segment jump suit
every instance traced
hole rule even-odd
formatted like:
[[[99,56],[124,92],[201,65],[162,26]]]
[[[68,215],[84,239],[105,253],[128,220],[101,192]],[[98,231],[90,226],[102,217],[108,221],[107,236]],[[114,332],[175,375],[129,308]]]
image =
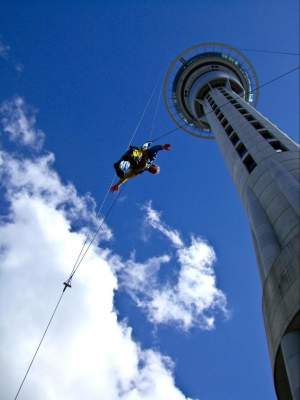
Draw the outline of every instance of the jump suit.
[[[122,179],[129,170],[138,170],[137,173],[140,174],[147,170],[157,157],[157,153],[163,149],[163,145],[156,145],[144,150],[138,147],[130,146],[129,150],[122,156],[120,160],[115,163],[114,166],[117,176]]]

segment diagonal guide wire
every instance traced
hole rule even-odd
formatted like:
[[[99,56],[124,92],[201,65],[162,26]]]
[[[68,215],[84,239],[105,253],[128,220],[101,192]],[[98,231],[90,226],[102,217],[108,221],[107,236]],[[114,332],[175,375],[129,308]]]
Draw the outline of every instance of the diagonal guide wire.
[[[127,146],[128,147],[130,146],[133,141],[142,122],[146,112],[150,104],[155,92],[157,86],[159,81],[157,81],[147,102],[140,118],[131,137]],[[95,237],[92,238],[90,243],[89,244],[87,249],[81,259],[80,258],[83,251],[88,241],[88,237],[87,237],[76,260],[70,275],[67,281],[65,281],[69,284],[72,278],[77,270],[83,259],[88,250],[95,239]],[[109,190],[113,183],[115,178],[114,174],[110,185],[105,195],[101,205],[96,216],[96,218],[98,217],[102,208],[103,207],[109,193]],[[104,220],[102,220],[101,226],[99,226],[96,232],[96,237],[103,224]],[[156,115],[158,106],[157,104],[156,111]]]
[[[300,65],[298,65],[298,66],[270,80],[254,88],[250,93],[252,93],[258,90],[259,89],[264,87],[294,72],[300,69]],[[185,127],[185,125],[181,125],[172,129],[153,139],[152,142],[155,142],[160,139],[169,135],[180,129]],[[226,105],[230,103],[230,101],[227,101],[219,106],[219,108],[221,108]],[[215,111],[210,111],[204,114],[203,113],[203,117],[213,112]],[[236,98],[239,99],[238,95]]]
[[[153,135],[154,127],[154,126],[156,122],[159,106],[162,94],[162,87],[160,87],[159,90],[159,92],[155,108],[154,114],[153,116],[151,125],[149,139],[151,143]]]
[[[159,80],[158,79],[147,102],[145,107],[143,111],[136,127],[131,138],[130,138],[128,147],[131,145],[134,139],[141,124],[144,118],[146,112],[150,104],[155,92],[159,82]]]
[[[142,122],[146,112],[154,95],[157,86],[159,81],[157,81],[156,85],[155,85],[149,98],[146,104],[139,121],[138,122],[132,136],[129,141],[127,147],[129,147],[133,141],[137,133],[138,129]],[[93,237],[88,247],[80,261],[79,260],[87,242],[88,242],[88,237],[87,237],[76,260],[72,270],[70,276],[67,281],[67,283],[70,283],[70,281],[74,275],[79,266],[88,250],[95,239],[95,237]],[[109,193],[109,190],[113,183],[115,179],[115,175],[114,174],[110,185],[105,195],[101,205],[96,216],[96,218],[98,217],[102,208],[103,207]],[[101,222],[101,226],[99,226],[96,232],[96,237],[103,224]],[[158,104],[156,108],[156,114],[157,112]],[[104,222],[103,219],[102,222]]]
[[[242,48],[238,48],[238,50],[242,51],[251,52],[262,53],[269,54],[284,55],[299,56],[300,54],[300,53],[295,52],[277,51],[270,50],[256,49]]]
[[[149,106],[154,95],[154,94],[159,82],[159,80],[158,80],[153,89],[146,104],[144,109],[138,122],[131,137],[127,146],[129,148],[134,139],[143,120],[146,112]],[[80,263],[79,260],[84,249],[88,241],[88,237],[86,237],[85,241],[79,253],[75,262],[69,278],[67,279],[66,283],[70,284],[70,277],[73,277],[74,271],[77,270],[77,266],[78,262]],[[111,187],[115,179],[115,175],[114,173],[112,179],[111,183],[108,188],[101,204],[99,208],[96,217],[97,219],[105,203]],[[91,240],[94,241],[94,238]],[[90,245],[87,247],[90,248]],[[99,230],[96,232],[99,232],[100,228]]]
[[[39,350],[43,342],[49,328],[57,311],[66,290],[69,285],[65,284],[61,294],[55,307],[53,311],[39,343],[32,358],[24,376],[16,394],[13,400],[17,399],[25,381],[31,368]],[[121,192],[120,191],[113,201],[111,205],[100,224],[88,246],[86,250],[82,256],[75,269],[74,268],[70,276],[67,281],[70,285],[71,280],[75,274],[84,258],[87,252],[94,241],[100,230],[110,214]],[[81,252],[82,254],[82,249]]]
[[[121,190],[115,197],[111,205],[101,221],[97,229],[84,252],[84,249],[88,241],[88,237],[87,236],[82,247],[78,255],[68,279],[64,283],[64,287],[57,303],[52,313],[45,330],[38,345],[21,382],[14,398],[14,400],[18,400],[17,399],[22,388],[39,350],[42,344],[55,315],[65,292],[68,287],[71,287],[71,281],[78,269],[89,249],[95,240],[103,225],[112,211],[121,192]],[[144,109],[141,117],[137,124],[137,125],[129,142],[128,147],[130,146],[136,135],[139,127],[141,124],[145,114],[153,97],[156,88],[158,84],[158,80],[152,92]],[[113,183],[115,178],[115,174],[114,174],[110,185],[108,188],[100,206],[96,215],[97,219],[105,203],[110,190],[110,188]]]
[[[77,265],[72,272],[69,278],[68,277],[68,282],[72,280],[73,277],[77,271],[84,258],[91,246],[94,242],[98,234],[102,228],[109,215],[110,215],[119,196],[120,196],[121,190],[120,190],[117,195],[116,195],[107,212],[98,227],[92,238],[89,243],[89,244],[84,252]]]
[[[262,88],[286,76],[295,71],[300,69],[300,65],[298,65],[298,66],[266,82],[256,87],[248,93],[253,93]],[[219,108],[221,108],[230,103],[231,103],[230,100],[229,100],[219,106]],[[202,115],[205,116],[209,114],[214,113],[214,110],[212,110],[206,113]],[[237,99],[238,99],[241,97],[237,95],[238,96],[232,96]]]
[[[65,292],[65,290],[63,290],[55,307],[53,312],[52,313],[51,318],[50,318],[45,330],[39,343],[34,354],[28,367],[22,381],[14,398],[14,400],[16,400],[17,399],[25,381],[33,363],[42,344],[48,330],[53,319],[60,304],[62,299]]]
[[[104,197],[96,215],[96,219],[98,218],[105,203],[109,193],[111,187],[115,179],[115,175],[114,173],[110,184],[111,185],[109,185]],[[89,239],[88,236],[87,236],[83,244],[75,262],[72,270],[70,274],[71,277],[73,273],[73,272],[76,268],[77,264],[78,263],[82,253]],[[66,282],[70,284],[69,279],[71,278],[68,278]],[[103,221],[102,219],[102,221],[101,224]]]
[[[150,104],[153,97],[159,81],[157,81],[151,93],[143,111],[139,120],[130,139],[128,144],[127,147],[129,147],[133,141],[144,118],[146,112]],[[72,278],[77,270],[83,259],[88,250],[95,239],[95,237],[92,237],[91,241],[89,244],[87,249],[81,259],[80,258],[83,251],[88,241],[88,237],[87,237],[76,260],[70,275],[66,282],[66,283],[70,284]],[[104,205],[108,195],[111,187],[115,179],[115,174],[114,174],[110,185],[107,190],[101,205],[96,216],[96,219],[99,215],[101,210]],[[102,227],[104,220],[102,220],[102,221],[96,232],[96,236]]]

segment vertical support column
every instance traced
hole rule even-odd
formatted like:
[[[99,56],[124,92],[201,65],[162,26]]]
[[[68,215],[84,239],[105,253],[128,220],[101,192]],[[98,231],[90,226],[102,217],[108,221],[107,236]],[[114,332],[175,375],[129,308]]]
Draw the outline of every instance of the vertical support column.
[[[228,86],[224,88],[212,88],[202,103],[208,123],[215,135],[216,139],[242,200],[248,215],[255,247],[263,290],[263,313],[272,367],[274,372],[274,382],[279,400],[300,400],[300,329],[291,324],[299,314],[300,296],[300,274],[299,253],[296,245],[299,241],[299,218],[300,214],[299,197],[300,193],[299,180],[299,147],[274,125],[241,98],[234,94]],[[253,168],[246,162],[248,155],[254,160],[255,164]]]

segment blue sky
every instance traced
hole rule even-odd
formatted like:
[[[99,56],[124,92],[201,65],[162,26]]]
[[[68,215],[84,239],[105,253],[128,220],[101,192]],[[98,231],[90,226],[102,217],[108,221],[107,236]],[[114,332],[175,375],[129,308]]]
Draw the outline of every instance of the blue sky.
[[[44,135],[44,148],[37,151],[20,139],[12,140],[2,126],[0,149],[20,160],[27,158],[42,168],[36,157],[48,152],[55,154],[55,161],[51,168],[62,180],[53,192],[65,199],[66,184],[71,181],[79,194],[70,194],[77,213],[76,221],[67,213],[65,218],[75,224],[87,222],[91,228],[96,221],[79,213],[78,199],[88,193],[99,205],[112,178],[112,165],[125,149],[153,88],[157,81],[162,84],[164,74],[173,58],[183,50],[197,43],[211,41],[223,42],[240,49],[247,48],[299,52],[299,3],[294,0],[269,2],[256,0],[250,2],[226,1],[139,1],[12,2],[1,5],[0,23],[0,74],[1,86],[0,103],[5,104],[16,97],[24,99],[27,116],[35,115],[36,121],[30,128],[36,136],[39,129]],[[221,156],[214,142],[195,139],[177,131],[164,140],[172,144],[174,150],[159,155],[160,176],[142,176],[127,185],[108,222],[106,240],[102,246],[123,261],[121,271],[113,260],[101,255],[104,268],[114,265],[114,276],[119,279],[119,287],[111,292],[119,320],[132,329],[132,343],[140,343],[142,350],[150,349],[173,359],[175,385],[186,398],[205,400],[228,399],[275,399],[261,311],[261,289],[246,216]],[[150,203],[153,210],[161,211],[160,226],[171,232],[178,231],[183,243],[181,250],[190,248],[192,235],[205,241],[214,249],[217,260],[210,265],[216,277],[216,287],[226,296],[228,317],[220,310],[211,311],[215,318],[215,329],[208,330],[194,323],[186,330],[175,320],[162,323],[152,319],[148,306],[138,308],[137,301],[145,302],[154,287],[142,286],[147,293],[129,290],[128,280],[133,279],[126,271],[133,256],[136,263],[146,265],[149,258],[168,254],[174,260],[162,265],[156,276],[158,288],[175,287],[181,265],[177,259],[180,250],[161,230],[152,226],[143,207]],[[262,89],[257,109],[298,142],[299,127],[299,75],[294,73]],[[299,57],[294,56],[246,52],[255,68],[261,84],[299,65]],[[162,134],[173,127],[161,102],[156,120],[154,137]],[[0,202],[3,206],[2,216],[7,214],[7,204],[19,206],[11,181],[3,189]],[[151,127],[155,104],[154,100],[136,136],[136,143],[144,142]],[[59,275],[52,275],[47,293],[54,293],[60,284]],[[12,393],[22,373],[10,374],[11,386],[6,393]],[[72,307],[72,298],[79,299],[73,292],[83,290],[75,284],[67,300],[68,307]],[[53,346],[61,327],[54,325],[51,338]],[[67,308],[61,310],[61,324],[66,324],[68,319]],[[34,398],[29,380],[24,395]],[[50,174],[48,169],[45,174],[45,187],[49,190]],[[41,331],[46,322],[36,320],[36,331]],[[6,286],[13,291],[18,282],[13,279]],[[50,377],[52,369],[45,363],[43,371]],[[54,210],[60,208],[53,198],[49,203]],[[85,200],[83,208],[90,209],[90,200]],[[14,364],[3,357],[4,363],[12,368]],[[84,277],[88,270],[88,263],[82,266]],[[67,233],[56,235],[69,241]],[[52,302],[43,298],[50,311]],[[37,230],[29,224],[28,234]],[[34,203],[33,210],[44,208]],[[45,395],[42,386],[37,393]],[[113,234],[113,239],[109,239],[109,229]],[[59,245],[54,236],[54,247]],[[50,249],[51,239],[45,248]],[[51,269],[51,262],[44,267]],[[17,315],[12,303],[12,312]],[[24,346],[29,345],[24,337]]]

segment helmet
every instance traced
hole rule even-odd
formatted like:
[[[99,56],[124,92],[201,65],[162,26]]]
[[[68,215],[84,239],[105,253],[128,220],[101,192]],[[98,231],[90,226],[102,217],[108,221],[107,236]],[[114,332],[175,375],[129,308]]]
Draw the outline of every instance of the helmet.
[[[150,147],[152,142],[146,142],[142,145],[142,149],[145,150],[146,150]]]
[[[148,171],[152,174],[158,174],[160,171],[160,167],[156,165],[152,164],[151,164],[148,169]]]

